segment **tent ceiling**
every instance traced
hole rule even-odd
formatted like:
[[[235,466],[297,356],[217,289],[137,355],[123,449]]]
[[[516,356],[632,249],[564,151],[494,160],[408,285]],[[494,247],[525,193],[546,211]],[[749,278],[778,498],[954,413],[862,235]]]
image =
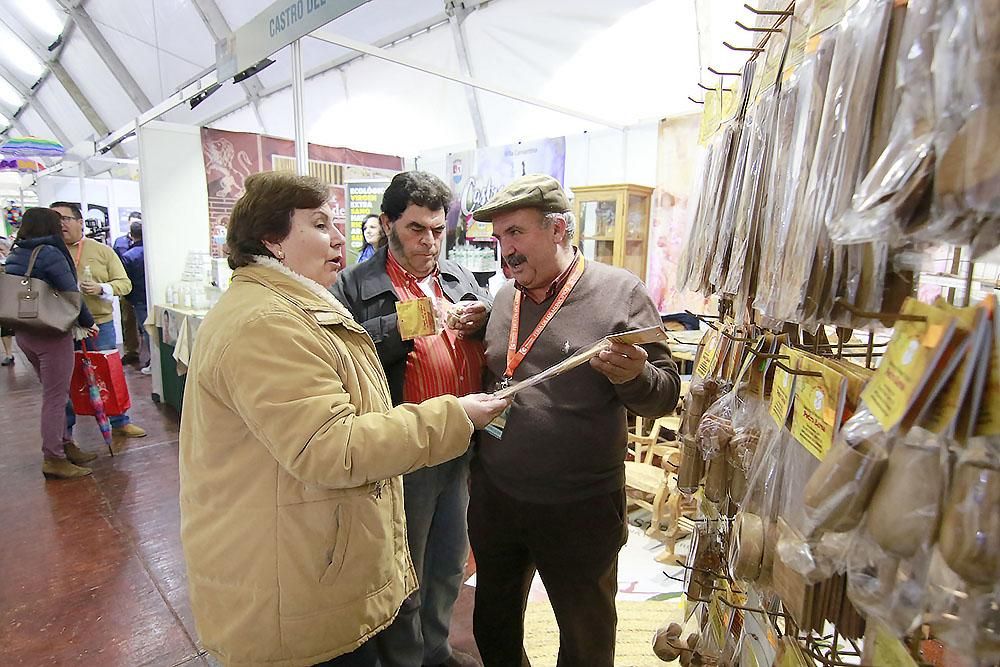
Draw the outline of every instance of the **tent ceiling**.
[[[749,46],[755,38],[732,25],[737,17],[748,23],[753,18],[735,0],[385,0],[372,0],[330,24],[325,30],[368,44],[386,47],[393,55],[473,78],[496,87],[611,120],[620,125],[698,110],[685,98],[698,93],[697,82],[713,83],[706,67],[736,69],[746,56],[721,48],[722,40]],[[19,109],[5,100],[0,80],[0,113],[14,122],[9,134],[28,133],[75,143],[104,137],[214,67],[216,35],[242,26],[270,4],[269,0],[6,0],[0,4],[0,36],[7,46],[0,54],[0,74],[24,100]],[[438,147],[475,144],[476,132],[464,86],[312,38],[303,40],[307,133],[311,141],[410,155]],[[193,110],[185,104],[164,115],[165,121],[292,136],[291,69],[287,48],[274,56],[276,63],[241,85],[228,83]],[[477,95],[485,138],[491,145],[599,127],[595,123],[482,91]],[[458,32],[448,23],[449,7],[469,10]],[[464,72],[456,43],[463,38],[470,71]],[[123,144],[118,155],[134,155],[135,145]],[[773,6],[781,0],[765,0],[760,4]]]

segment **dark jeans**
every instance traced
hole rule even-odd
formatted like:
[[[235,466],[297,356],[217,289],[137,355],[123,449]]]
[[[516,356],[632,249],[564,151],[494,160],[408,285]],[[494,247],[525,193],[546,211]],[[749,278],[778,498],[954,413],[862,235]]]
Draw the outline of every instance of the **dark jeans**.
[[[377,636],[381,667],[417,667],[444,663],[453,655],[448,640],[452,612],[461,587],[468,558],[467,511],[469,499],[468,482],[470,453],[444,463],[412,472],[403,477],[408,548],[418,577],[419,589],[404,601],[394,622]]]
[[[332,659],[315,665],[314,667],[379,667],[378,655],[376,650],[374,641],[370,640],[350,653],[342,655]]]
[[[565,504],[539,504],[520,501],[504,493],[492,483],[476,459],[471,466],[471,490],[469,510],[469,534],[476,565],[474,636],[485,667],[512,667],[530,665],[523,648],[524,611],[534,571],[538,571],[555,614],[560,636],[557,667],[612,667],[614,662],[618,552],[627,538],[624,489]]]

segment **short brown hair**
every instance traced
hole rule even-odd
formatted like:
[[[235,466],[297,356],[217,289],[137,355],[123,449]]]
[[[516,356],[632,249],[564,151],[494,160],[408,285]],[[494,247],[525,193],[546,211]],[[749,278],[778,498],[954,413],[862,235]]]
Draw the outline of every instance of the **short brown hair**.
[[[296,209],[315,209],[325,204],[329,197],[329,189],[321,180],[310,176],[299,176],[289,172],[261,172],[248,177],[245,182],[245,192],[236,203],[231,214],[226,241],[229,266],[233,269],[253,263],[253,255],[273,256],[264,245],[264,241],[279,242],[287,237],[291,228],[291,218]]]
[[[25,240],[53,236],[62,244],[61,215],[51,208],[37,207],[31,207],[24,212],[17,235],[18,240]]]

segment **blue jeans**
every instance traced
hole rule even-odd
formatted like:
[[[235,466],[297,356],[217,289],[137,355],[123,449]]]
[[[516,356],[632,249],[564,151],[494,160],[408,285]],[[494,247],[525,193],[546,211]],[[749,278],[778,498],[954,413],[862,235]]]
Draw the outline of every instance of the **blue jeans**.
[[[96,338],[87,338],[87,350],[101,351],[117,349],[115,329],[112,321],[98,325],[99,332]],[[71,403],[66,404],[66,425],[67,435],[71,437],[73,428],[76,422],[76,416]],[[121,428],[131,421],[126,413],[121,415],[109,416],[112,428]],[[78,341],[75,345],[76,349],[82,349]]]
[[[404,506],[409,550],[418,578],[420,588],[404,601],[394,622],[375,637],[382,667],[416,667],[443,663],[451,657],[452,652],[448,642],[449,630],[453,608],[463,581],[469,551],[466,516],[469,500],[468,485],[470,452],[456,459],[433,467],[418,470],[404,476]]]

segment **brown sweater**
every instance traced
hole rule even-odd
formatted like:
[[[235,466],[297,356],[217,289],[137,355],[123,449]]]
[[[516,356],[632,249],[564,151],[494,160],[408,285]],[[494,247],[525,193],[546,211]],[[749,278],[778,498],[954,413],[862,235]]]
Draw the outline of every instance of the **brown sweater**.
[[[666,344],[645,345],[649,357],[643,373],[631,382],[616,386],[587,364],[516,394],[501,442],[482,431],[476,456],[490,480],[506,493],[525,502],[565,503],[613,491],[624,486],[624,461],[626,446],[626,408],[641,416],[654,417],[670,413],[679,396],[680,380]],[[514,373],[514,380],[526,379],[609,334],[660,324],[660,317],[642,282],[626,271],[589,260],[579,281]],[[515,288],[511,281],[497,293],[485,337],[487,364],[494,379],[503,376]],[[552,302],[552,297],[540,304],[522,298],[519,346],[531,333]]]

